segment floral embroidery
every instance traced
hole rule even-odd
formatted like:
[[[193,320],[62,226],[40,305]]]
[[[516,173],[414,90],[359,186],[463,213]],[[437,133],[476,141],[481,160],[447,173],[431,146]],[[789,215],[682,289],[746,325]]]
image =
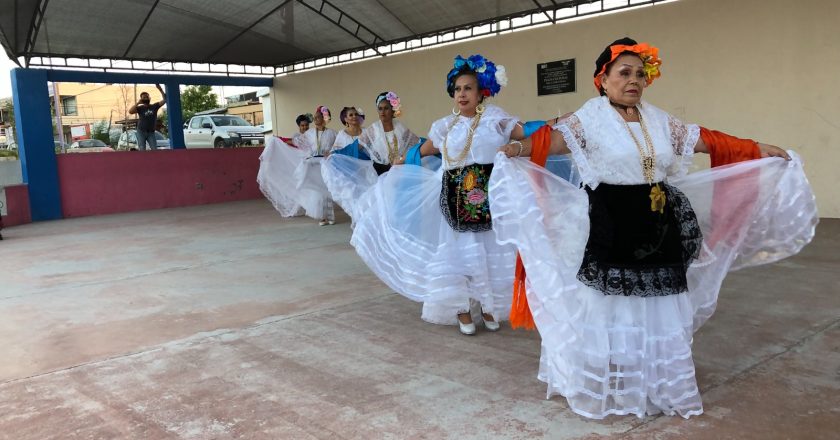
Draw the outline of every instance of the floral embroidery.
[[[492,228],[488,197],[488,190],[489,178],[492,171],[493,164],[474,164],[461,168],[443,172],[443,184],[440,203],[442,211],[448,222],[453,229],[460,232],[470,231],[475,232],[486,231]]]
[[[475,188],[477,179],[475,175],[472,171],[468,171],[464,177],[462,186],[465,191],[471,191]]]
[[[467,194],[467,200],[470,205],[482,205],[486,199],[486,193],[480,189],[474,189]]]

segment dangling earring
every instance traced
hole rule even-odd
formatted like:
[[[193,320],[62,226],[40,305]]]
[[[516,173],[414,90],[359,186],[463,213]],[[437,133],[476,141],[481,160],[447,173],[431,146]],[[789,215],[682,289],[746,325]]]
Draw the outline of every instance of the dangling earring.
[[[476,113],[479,115],[483,114],[483,113],[485,110],[485,106],[483,102],[481,103],[479,103],[476,108]]]
[[[453,107],[452,112],[453,115],[455,116],[459,116],[461,112],[455,107]]]

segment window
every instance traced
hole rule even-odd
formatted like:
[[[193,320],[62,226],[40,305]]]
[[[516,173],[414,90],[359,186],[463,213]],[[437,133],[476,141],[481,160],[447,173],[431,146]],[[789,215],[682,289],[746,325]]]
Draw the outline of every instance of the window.
[[[78,115],[76,100],[75,96],[70,97],[61,97],[62,115],[65,116],[74,116]]]
[[[216,126],[242,126],[247,127],[252,125],[246,121],[238,116],[213,116],[212,119]]]
[[[190,128],[196,129],[200,129],[201,128],[201,124],[202,118],[196,117],[197,118],[193,118],[190,124]]]

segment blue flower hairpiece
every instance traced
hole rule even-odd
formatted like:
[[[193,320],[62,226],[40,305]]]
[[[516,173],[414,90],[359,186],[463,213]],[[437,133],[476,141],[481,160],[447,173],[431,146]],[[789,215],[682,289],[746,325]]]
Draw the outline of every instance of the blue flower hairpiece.
[[[478,54],[464,58],[459,55],[455,57],[453,67],[447,75],[447,90],[451,96],[454,96],[454,81],[460,74],[472,72],[476,75],[479,89],[484,96],[494,96],[500,91],[502,87],[507,85],[507,79],[504,66],[498,65]]]

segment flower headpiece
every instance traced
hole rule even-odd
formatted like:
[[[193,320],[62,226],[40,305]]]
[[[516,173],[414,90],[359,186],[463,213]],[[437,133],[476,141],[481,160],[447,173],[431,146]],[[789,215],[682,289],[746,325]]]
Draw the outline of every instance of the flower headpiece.
[[[454,83],[456,78],[462,74],[467,73],[473,73],[477,76],[479,90],[484,97],[495,96],[507,83],[507,78],[504,66],[498,65],[480,55],[476,54],[470,56],[466,59],[459,55],[454,60],[453,69],[447,74],[447,90],[450,96],[454,98]]]
[[[608,47],[609,51],[605,50],[596,62],[596,71],[594,77],[594,83],[596,88],[600,91],[602,90],[601,77],[605,73],[607,66],[613,62],[620,54],[627,52],[631,52],[636,54],[641,58],[646,78],[646,85],[651,85],[653,81],[661,75],[659,67],[661,66],[662,62],[658,55],[658,48],[652,46],[647,43],[636,43],[633,39],[626,38],[618,40]],[[631,43],[629,44],[620,44],[622,43]]]
[[[327,123],[330,121],[331,117],[331,113],[329,109],[325,106],[321,105],[316,108],[316,113],[321,113],[324,119]]]
[[[384,92],[377,96],[375,105],[378,107],[378,105],[381,101],[386,100],[389,102],[394,112],[394,117],[398,117],[401,116],[401,104],[400,99],[393,91],[387,91],[389,92]]]

